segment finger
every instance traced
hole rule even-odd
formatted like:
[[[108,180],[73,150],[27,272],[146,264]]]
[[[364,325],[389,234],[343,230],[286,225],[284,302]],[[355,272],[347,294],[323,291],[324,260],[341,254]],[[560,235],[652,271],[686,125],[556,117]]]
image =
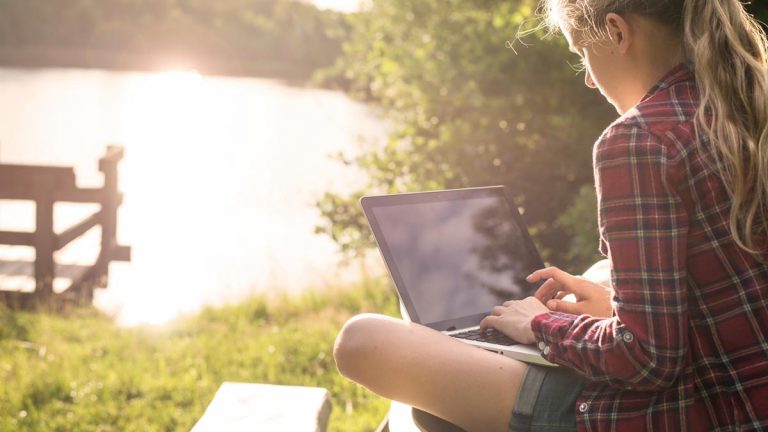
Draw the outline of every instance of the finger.
[[[563,291],[559,291],[553,298],[557,300],[561,300],[567,296],[571,294],[571,292],[566,290],[561,290]]]
[[[480,321],[479,327],[480,325],[480,330],[483,331],[487,330],[491,328],[495,328],[495,325],[499,318],[500,317],[494,316],[487,316]]]
[[[581,315],[584,313],[583,309],[583,305],[580,303],[575,303],[559,300],[551,300],[546,303],[546,305],[550,310],[560,312],[572,314],[577,315]]]
[[[550,299],[554,296],[556,292],[562,289],[562,285],[558,282],[553,279],[549,279],[540,286],[537,290],[534,295],[537,298],[543,303]]]
[[[584,285],[577,283],[585,280],[585,278],[574,276],[556,267],[549,267],[544,269],[538,270],[530,275],[529,278],[536,280],[543,278],[549,278],[553,279],[561,284],[563,290],[568,290],[579,296],[588,294],[590,293],[584,291]]]
[[[501,315],[506,311],[506,307],[502,306],[496,306],[492,308],[491,313],[492,315],[497,316]]]
[[[556,267],[553,266],[537,270],[532,273],[525,278],[529,282],[535,282],[539,280],[551,278],[562,282],[563,276],[567,275],[569,274]]]
[[[548,267],[542,269],[536,270],[526,277],[526,280],[531,283],[544,279],[552,278],[551,274],[555,271],[561,271],[556,267],[552,266]]]

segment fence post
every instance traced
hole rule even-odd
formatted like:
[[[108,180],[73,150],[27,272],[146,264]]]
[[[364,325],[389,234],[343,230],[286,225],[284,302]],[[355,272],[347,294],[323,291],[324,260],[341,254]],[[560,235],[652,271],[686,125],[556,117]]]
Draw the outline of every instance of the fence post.
[[[109,145],[105,156],[99,160],[99,170],[104,174],[103,197],[101,212],[102,216],[101,227],[102,231],[101,250],[97,265],[100,266],[98,273],[102,276],[101,285],[106,286],[107,282],[108,267],[109,263],[113,258],[118,246],[116,237],[117,221],[117,213],[121,199],[121,195],[118,189],[118,173],[117,166],[123,155],[123,148]]]
[[[36,285],[35,296],[38,300],[44,300],[51,297],[53,293],[54,267],[54,263],[53,254],[56,247],[56,239],[53,227],[53,218],[54,201],[51,196],[51,189],[41,191],[41,192],[35,200],[36,206],[36,227],[34,235],[35,259],[35,265],[34,265]]]

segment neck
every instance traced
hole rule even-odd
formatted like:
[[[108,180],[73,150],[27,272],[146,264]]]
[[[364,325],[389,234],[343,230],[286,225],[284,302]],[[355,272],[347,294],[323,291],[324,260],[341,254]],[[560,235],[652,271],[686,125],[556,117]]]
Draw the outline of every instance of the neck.
[[[639,32],[642,36],[636,40],[635,55],[637,61],[639,85],[643,90],[643,95],[655,85],[666,73],[679,64],[685,61],[682,37],[673,30],[650,19],[639,17],[637,25],[645,27],[644,31]]]
[[[634,15],[631,19],[636,30],[635,38],[628,54],[628,67],[632,70],[631,91],[631,100],[627,100],[633,105],[639,103],[643,96],[668,72],[674,67],[685,61],[682,39],[673,30],[650,19]]]
[[[666,74],[674,67],[685,61],[685,57],[682,53],[682,49],[680,47],[673,55],[663,56],[654,56],[652,55],[647,58],[645,70],[641,77],[641,87],[645,88],[644,95],[649,90]],[[669,50],[669,45],[665,49]]]

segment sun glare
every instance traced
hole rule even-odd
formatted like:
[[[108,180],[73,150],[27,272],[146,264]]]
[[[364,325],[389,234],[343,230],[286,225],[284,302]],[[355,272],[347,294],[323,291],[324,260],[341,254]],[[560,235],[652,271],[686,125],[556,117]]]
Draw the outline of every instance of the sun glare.
[[[236,300],[251,292],[290,291],[354,278],[353,272],[337,266],[336,246],[331,239],[312,234],[318,217],[314,201],[325,190],[337,190],[360,181],[358,173],[340,170],[337,163],[327,156],[355,143],[363,131],[377,126],[366,117],[363,108],[327,91],[298,89],[263,80],[203,76],[194,71],[177,70],[154,73],[130,74],[120,81],[110,116],[111,136],[126,145],[126,156],[121,168],[121,190],[124,196],[120,219],[120,237],[133,248],[131,266],[115,266],[110,269],[110,289],[97,292],[96,305],[105,311],[114,311],[122,325],[146,323],[161,324],[181,314],[196,312],[203,304],[216,304]]]
[[[348,13],[353,12],[359,11],[360,9],[361,0],[314,0],[313,2],[318,8],[323,9],[330,9]]]
[[[216,159],[215,143],[222,130],[214,123],[212,113],[218,109],[215,97],[206,78],[192,70],[174,70],[140,76],[132,82],[128,92],[131,96],[124,106],[123,120],[129,147],[127,153],[125,174],[122,182],[126,200],[124,208],[125,219],[136,222],[125,226],[128,238],[154,238],[156,244],[173,245],[176,250],[142,249],[141,244],[136,245],[133,265],[142,267],[144,280],[132,282],[137,286],[132,297],[123,300],[121,322],[128,325],[140,323],[162,324],[180,313],[194,309],[198,304],[187,304],[198,296],[178,296],[179,291],[192,284],[187,278],[189,270],[201,264],[195,258],[205,256],[210,245],[202,241],[193,246],[189,241],[200,228],[196,221],[211,219],[216,206],[199,205],[215,193],[206,179],[218,178],[226,173],[210,162]],[[189,218],[179,220],[178,214],[188,214]],[[151,304],[146,303],[147,298],[155,299]]]

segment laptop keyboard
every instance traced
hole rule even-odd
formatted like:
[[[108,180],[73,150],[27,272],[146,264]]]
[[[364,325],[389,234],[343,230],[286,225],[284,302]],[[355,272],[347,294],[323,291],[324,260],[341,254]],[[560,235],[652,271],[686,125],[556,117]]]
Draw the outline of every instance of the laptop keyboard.
[[[450,335],[453,337],[463,339],[509,346],[518,344],[517,342],[511,339],[502,333],[495,329],[489,329],[485,331],[481,331],[480,329],[474,329]]]

